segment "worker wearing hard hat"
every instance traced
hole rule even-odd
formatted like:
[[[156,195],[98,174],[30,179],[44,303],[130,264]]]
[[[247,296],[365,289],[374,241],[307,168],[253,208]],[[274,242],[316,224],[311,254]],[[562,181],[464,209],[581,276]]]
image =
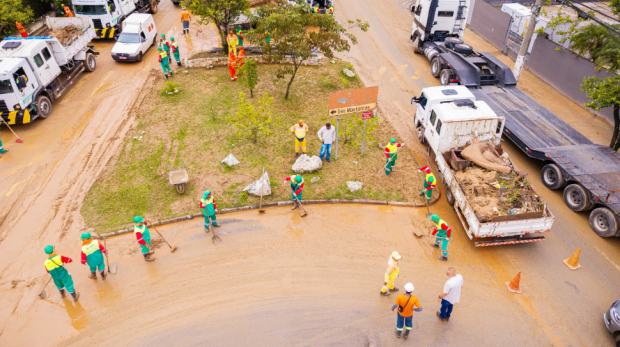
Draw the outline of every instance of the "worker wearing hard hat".
[[[96,272],[98,269],[102,279],[105,280],[105,264],[103,254],[107,252],[103,244],[97,240],[93,240],[91,234],[88,232],[84,232],[81,236],[82,243],[81,260],[82,265],[87,264],[89,265],[91,274],[89,276],[90,279],[97,279]]]
[[[304,154],[307,152],[306,145],[306,135],[308,131],[308,125],[304,124],[303,120],[299,120],[298,124],[293,125],[289,130],[294,133],[295,139],[295,157],[299,156],[300,147]]]
[[[421,196],[426,194],[426,198],[427,202],[431,198],[433,190],[436,186],[436,179],[430,168],[426,166],[423,167],[418,170],[426,174],[425,179],[423,183],[424,187],[421,191],[419,195]]]
[[[389,176],[392,171],[397,159],[397,152],[398,148],[405,146],[405,143],[396,143],[396,141],[393,137],[385,148],[384,154],[386,155],[386,160],[385,173]]]
[[[451,233],[451,229],[445,221],[441,219],[434,213],[430,218],[435,224],[435,228],[431,234],[436,237],[436,241],[431,245],[437,248],[441,248],[443,254],[438,258],[441,260],[446,261],[448,260],[447,256],[448,256],[447,246],[450,239]]]
[[[160,45],[160,46],[165,52],[168,58],[168,62],[170,63],[171,62],[170,49],[170,43],[166,38],[165,34],[161,34]]]
[[[158,47],[159,54],[158,56],[158,60],[162,67],[166,79],[168,79],[168,71],[170,74],[170,76],[173,76],[173,73],[170,67],[168,53],[161,48],[163,47]]]
[[[395,304],[391,307],[392,311],[398,307],[397,318],[397,326],[395,330],[396,336],[400,339],[404,327],[407,327],[403,336],[406,340],[412,328],[412,321],[413,311],[419,312],[423,310],[417,297],[412,295],[414,288],[413,283],[407,283],[404,287],[406,293],[399,295],[396,299]]]
[[[149,256],[154,252],[150,250],[151,246],[151,240],[150,233],[147,227],[147,222],[140,216],[135,216],[133,220],[135,225],[134,228],[134,233],[136,237],[137,241],[140,245],[142,254],[143,254],[145,261],[150,262],[154,261],[156,259]]]
[[[62,9],[63,8],[66,17],[74,17],[74,16],[73,12],[72,12],[70,7],[66,6],[63,4],[61,4]]]
[[[72,277],[63,265],[72,262],[72,259],[67,257],[61,256],[57,254],[54,246],[48,244],[44,250],[48,257],[48,258],[45,262],[46,271],[50,274],[58,290],[60,291],[61,297],[65,298],[65,289],[73,297],[74,301],[77,301],[79,297],[79,292],[74,291],[74,283]]]
[[[390,295],[391,291],[395,292],[399,290],[394,285],[395,280],[399,274],[399,262],[402,258],[400,254],[395,250],[391,255],[388,261],[388,266],[386,271],[384,275],[384,282],[380,294],[385,296]]]
[[[176,61],[178,67],[181,67],[180,55],[180,51],[178,45],[178,44],[173,37],[170,38],[170,43],[172,51],[172,55],[173,54]]]
[[[294,175],[285,178],[283,183],[290,182],[291,193],[291,197],[293,201],[293,206],[292,210],[298,208],[299,203],[302,199],[302,195],[304,187],[304,178],[300,175]]]
[[[202,210],[204,217],[204,227],[206,232],[210,231],[209,230],[209,223],[215,227],[220,227],[217,223],[215,213],[217,208],[215,200],[212,192],[208,190],[204,192],[199,205]]]

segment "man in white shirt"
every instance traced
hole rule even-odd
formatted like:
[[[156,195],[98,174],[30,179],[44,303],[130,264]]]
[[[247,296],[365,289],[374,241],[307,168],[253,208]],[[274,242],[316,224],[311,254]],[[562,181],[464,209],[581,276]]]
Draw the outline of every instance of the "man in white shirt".
[[[330,161],[331,147],[336,138],[336,134],[335,129],[328,123],[320,129],[317,134],[322,143],[320,154],[321,161],[325,157],[328,163]]]
[[[452,267],[448,268],[446,273],[449,278],[444,285],[443,292],[438,298],[438,301],[441,302],[441,309],[437,313],[437,315],[441,321],[449,321],[450,316],[454,305],[460,301],[461,288],[463,284],[463,278],[460,274],[456,274],[455,268]]]

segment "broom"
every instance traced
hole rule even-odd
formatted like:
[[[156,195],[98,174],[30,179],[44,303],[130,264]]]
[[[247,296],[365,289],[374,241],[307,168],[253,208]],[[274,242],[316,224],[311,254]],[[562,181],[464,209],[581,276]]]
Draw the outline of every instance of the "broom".
[[[5,120],[1,117],[0,118],[4,123],[17,138],[16,141],[18,143],[23,143],[23,142],[19,137],[11,128]]]

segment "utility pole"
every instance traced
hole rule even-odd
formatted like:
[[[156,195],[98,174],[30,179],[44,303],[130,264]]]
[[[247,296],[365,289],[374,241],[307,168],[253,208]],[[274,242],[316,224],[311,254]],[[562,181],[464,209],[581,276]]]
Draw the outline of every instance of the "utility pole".
[[[536,18],[540,12],[541,8],[543,4],[543,0],[536,0],[535,4],[532,8],[532,12],[524,38],[521,44],[520,48],[515,64],[514,68],[513,73],[517,81],[518,81],[522,70],[524,66],[527,53],[530,43],[532,37],[534,33],[536,24]]]

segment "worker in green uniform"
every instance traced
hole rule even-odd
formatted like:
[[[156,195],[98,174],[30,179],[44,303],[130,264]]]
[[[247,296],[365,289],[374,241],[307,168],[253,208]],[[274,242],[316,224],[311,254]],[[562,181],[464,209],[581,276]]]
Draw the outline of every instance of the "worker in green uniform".
[[[293,175],[284,179],[284,184],[288,181],[290,182],[291,192],[291,197],[293,201],[293,206],[292,210],[298,208],[299,203],[302,199],[302,195],[304,187],[304,178],[300,175]]]
[[[421,168],[420,167],[419,172],[422,172],[426,174],[423,184],[424,187],[419,194],[421,196],[426,195],[426,201],[430,200],[432,193],[436,186],[436,179],[430,168],[431,167],[425,166]]]
[[[204,194],[200,201],[200,207],[202,211],[205,218],[204,223],[204,227],[207,232],[209,231],[209,223],[216,228],[220,226],[217,224],[215,212],[217,208],[215,200],[212,192],[207,190]]]
[[[238,25],[236,32],[237,38],[238,38],[238,42],[237,46],[239,47],[243,47],[244,42],[244,38],[241,25]]]
[[[82,243],[81,260],[81,264],[89,264],[91,275],[90,273],[89,278],[93,279],[97,279],[96,272],[98,269],[102,279],[105,280],[105,264],[103,254],[107,253],[104,245],[97,240],[93,240],[91,234],[88,232],[84,232],[81,236]]]
[[[5,153],[9,151],[5,149],[4,149],[1,139],[0,140],[0,154],[4,154]]]
[[[161,34],[160,47],[162,47],[165,52],[166,52],[168,59],[168,63],[171,63],[170,48],[170,42],[166,39],[165,34]]]
[[[179,44],[175,41],[174,37],[171,37],[170,40],[171,44],[172,52],[177,63],[178,67],[181,67],[180,55],[180,51],[178,45]]]
[[[168,71],[172,77],[173,73],[170,67],[168,57],[168,53],[162,50],[162,47],[158,47],[159,54],[158,59],[161,65],[165,75],[166,79],[168,79]]]
[[[441,219],[434,213],[430,218],[435,224],[435,228],[431,234],[436,237],[435,243],[432,244],[432,246],[437,248],[441,248],[443,254],[438,258],[441,260],[446,261],[448,260],[447,255],[448,255],[447,246],[450,239],[451,233],[451,229],[445,221]]]
[[[141,251],[144,257],[146,262],[151,262],[156,259],[149,256],[154,252],[150,250],[151,246],[151,240],[150,233],[147,227],[147,222],[140,216],[135,216],[133,220],[135,225],[134,228],[134,233],[136,237],[137,241],[141,247]]]
[[[396,141],[393,137],[385,148],[384,154],[386,155],[386,161],[385,172],[388,177],[392,171],[397,159],[397,149],[406,145],[403,143],[396,143]]]
[[[64,266],[64,264],[72,263],[72,259],[64,256],[57,255],[55,248],[51,245],[47,245],[44,250],[48,257],[48,258],[45,262],[46,271],[51,275],[55,285],[60,292],[61,297],[65,298],[65,289],[73,297],[74,301],[78,300],[80,294],[74,290],[74,284],[71,276]]]

